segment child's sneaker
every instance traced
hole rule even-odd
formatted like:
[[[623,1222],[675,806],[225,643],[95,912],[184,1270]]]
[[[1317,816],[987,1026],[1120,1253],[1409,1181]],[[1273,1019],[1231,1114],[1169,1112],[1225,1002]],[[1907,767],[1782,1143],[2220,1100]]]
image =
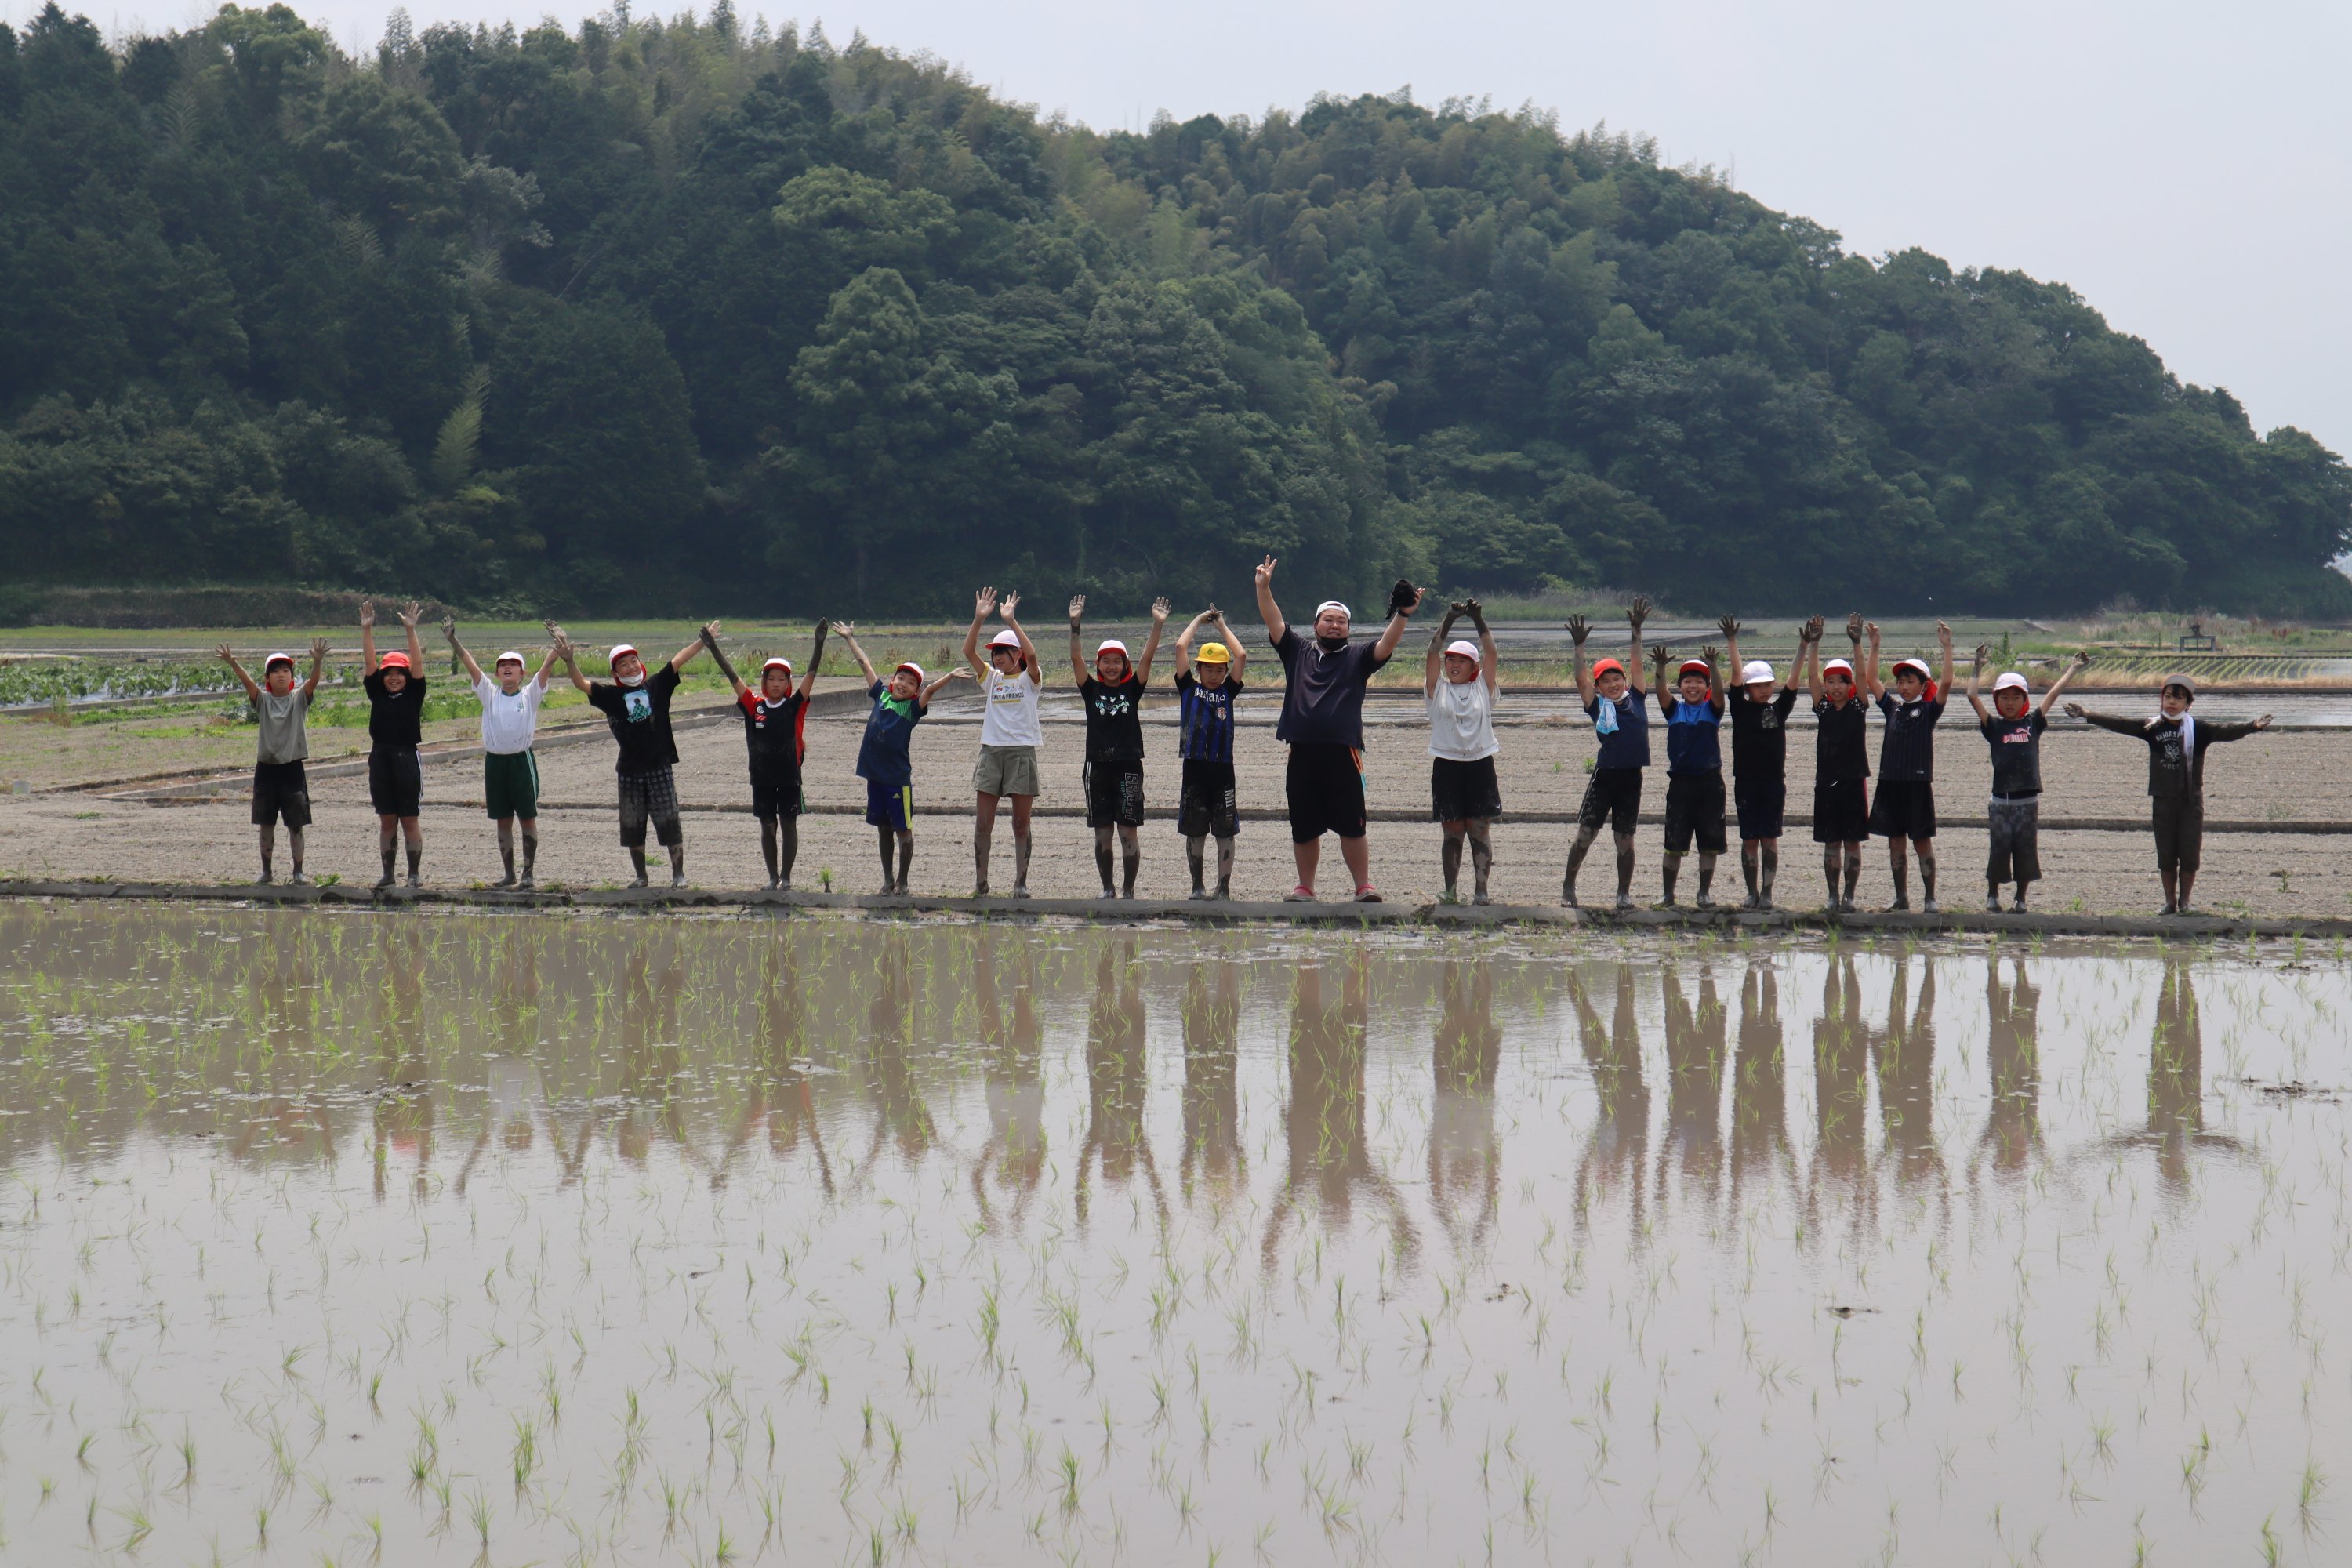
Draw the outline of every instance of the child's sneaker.
[[[385,889],[393,888],[395,883],[394,874],[386,870],[373,886],[376,889]]]
[[[1489,893],[1483,889],[1474,891],[1471,901],[1475,905],[1490,905],[1493,901]]]
[[[1030,891],[1024,883],[1016,882],[1011,890],[1010,897],[1016,900],[1025,900],[1031,897]]]
[[[1738,907],[1742,912],[1756,911],[1763,907],[1760,895],[1752,893],[1746,896]]]
[[[406,881],[407,888],[413,890],[422,889],[421,873],[412,871],[407,877]]]
[[[519,890],[527,891],[535,890],[537,885],[535,876],[530,874],[525,874],[519,879],[518,885]]]
[[[311,879],[305,871],[298,868],[291,875],[289,879],[289,885],[298,886],[306,886],[310,884]]]
[[[2002,910],[2001,900],[1997,893],[1988,898],[1985,908],[1988,913],[2000,913]]]
[[[490,886],[495,890],[509,889],[517,886],[517,877],[510,871]]]
[[[688,886],[686,874],[681,870],[673,873],[670,885],[674,889],[684,889]]]
[[[1614,907],[1619,913],[1631,913],[1634,909],[1634,902],[1630,893],[1622,893],[1617,896]]]
[[[274,881],[274,873],[268,868],[265,868],[256,879],[256,885],[260,886],[271,885]]]
[[[1710,894],[1702,893],[1695,900],[1694,908],[1702,911],[1712,911],[1717,906]]]
[[[1927,898],[1923,900],[1922,907],[1922,912],[1930,915],[1936,915],[1940,913],[1938,901],[1933,898]]]
[[[2023,896],[2020,895],[2014,900],[2011,906],[2012,912],[2022,914],[2027,912],[2027,902]]]
[[[1355,895],[1355,901],[1365,903],[1380,903],[1383,901],[1381,896],[1370,883],[1367,882],[1359,886]]]
[[[1188,894],[1188,900],[1193,901],[1206,901],[1209,897],[1208,891],[1204,887],[1196,884]]]

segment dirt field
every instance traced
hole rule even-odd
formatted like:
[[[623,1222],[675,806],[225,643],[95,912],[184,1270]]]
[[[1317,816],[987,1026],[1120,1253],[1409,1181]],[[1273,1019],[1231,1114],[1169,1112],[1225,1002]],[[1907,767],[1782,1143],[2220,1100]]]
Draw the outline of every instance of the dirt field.
[[[104,754],[125,774],[228,763],[218,796],[163,805],[81,792],[0,799],[0,875],[226,882],[249,879],[257,864],[241,770],[251,743],[249,728],[197,742],[116,737]],[[2352,834],[2211,833],[2198,901],[2208,909],[2264,916],[2341,916],[2352,911]],[[2253,737],[2211,754],[2207,810],[2218,821],[2339,823],[2352,764],[2352,733],[2308,732]],[[737,808],[749,803],[741,739],[730,723],[681,731],[678,787],[688,811],[688,876],[698,887],[749,887],[761,879],[755,819]],[[598,737],[543,748],[542,880],[589,888],[627,877],[614,823],[611,744]],[[864,787],[852,772],[861,720],[847,716],[812,720],[798,883],[870,892],[878,879],[873,832],[859,820]],[[2045,831],[2037,908],[2097,913],[2151,912],[2158,900],[2148,835],[2137,831]],[[2145,818],[2144,751],[2129,741],[2065,724],[2045,741],[2045,821]],[[1580,800],[1592,740],[1581,720],[1506,722],[1502,773],[1506,813],[1571,813]],[[493,828],[481,814],[478,756],[426,765],[426,879],[467,886],[499,874]],[[1945,900],[1954,908],[1981,901],[1983,747],[1970,728],[1955,724],[1938,743]],[[318,777],[309,869],[353,882],[373,880],[375,830],[362,776]],[[1375,703],[1366,749],[1374,811],[1425,810],[1427,764],[1417,702]],[[943,700],[917,740],[918,805],[966,810],[978,725],[969,705]],[[1571,826],[1507,818],[1496,829],[1496,897],[1529,904],[1556,901]],[[1373,823],[1373,878],[1391,899],[1426,900],[1441,887],[1435,827],[1418,821]],[[1084,897],[1096,889],[1090,836],[1079,819],[1041,817],[1031,886],[1042,896]],[[971,877],[969,817],[923,816],[918,822],[914,885],[929,891],[968,891]],[[1048,697],[1045,808],[1081,806],[1082,732],[1073,698]],[[1292,881],[1286,830],[1279,820],[1244,821],[1235,891],[1245,898],[1278,898]],[[1279,810],[1284,752],[1272,737],[1273,701],[1261,698],[1243,721],[1243,806]],[[1146,823],[1141,893],[1177,897],[1188,883],[1173,821]],[[1819,854],[1801,827],[1785,843],[1781,901],[1808,909],[1822,901]],[[1172,709],[1151,708],[1150,804],[1174,805]],[[1660,828],[1643,826],[1634,891],[1644,902],[1656,896]],[[16,722],[0,729],[13,777],[23,738],[78,737],[81,731]],[[1794,810],[1810,804],[1811,735],[1791,736]],[[1883,904],[1890,890],[1883,846],[1874,845],[1861,896]],[[1605,851],[1588,866],[1582,886],[1589,901],[1612,890]],[[1334,841],[1326,840],[1325,897],[1344,892]],[[999,826],[995,885],[1010,883],[1010,830]],[[1736,900],[1742,888],[1728,858],[1716,891]],[[1663,769],[1654,769],[1646,806],[1663,805]],[[470,722],[436,725],[445,738],[464,739]],[[1684,871],[1684,898],[1695,891],[1695,862]],[[363,736],[332,730],[324,738],[347,744]]]

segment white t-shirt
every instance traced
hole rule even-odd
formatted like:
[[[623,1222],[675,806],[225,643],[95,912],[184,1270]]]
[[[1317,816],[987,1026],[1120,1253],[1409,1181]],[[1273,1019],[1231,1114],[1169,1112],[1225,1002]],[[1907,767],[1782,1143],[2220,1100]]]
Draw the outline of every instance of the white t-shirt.
[[[1500,749],[1493,730],[1491,695],[1483,678],[1457,685],[1442,676],[1426,700],[1431,726],[1430,753],[1433,757],[1461,762],[1473,762],[1496,755]]]
[[[1007,677],[990,666],[982,685],[986,703],[981,740],[983,746],[1036,746],[1042,742],[1039,711],[1040,685],[1024,668]]]
[[[482,706],[480,729],[483,748],[493,754],[516,754],[530,750],[534,742],[536,723],[546,688],[527,673],[519,690],[510,696],[502,691],[495,679],[487,675],[475,682],[474,690]]]

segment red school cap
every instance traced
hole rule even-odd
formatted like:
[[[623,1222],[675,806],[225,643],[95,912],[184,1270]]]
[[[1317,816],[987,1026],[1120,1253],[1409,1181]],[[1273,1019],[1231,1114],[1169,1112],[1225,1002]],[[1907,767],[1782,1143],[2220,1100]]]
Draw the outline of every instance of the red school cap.
[[[1592,669],[1592,679],[1597,679],[1607,673],[1613,672],[1625,674],[1624,666],[1615,658],[1603,658],[1596,662]]]
[[[379,669],[396,668],[405,672],[410,671],[411,668],[410,661],[404,653],[396,651],[383,655],[379,661]]]

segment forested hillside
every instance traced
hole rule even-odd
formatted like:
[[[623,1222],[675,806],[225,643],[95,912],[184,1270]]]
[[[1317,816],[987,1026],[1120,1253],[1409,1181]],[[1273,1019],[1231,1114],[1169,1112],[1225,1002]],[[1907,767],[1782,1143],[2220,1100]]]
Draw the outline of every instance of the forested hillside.
[[[1549,117],[1378,98],[1104,135],[999,101],[934,60],[741,21],[725,2],[698,20],[608,16],[576,31],[393,27],[373,58],[351,60],[289,8],[224,8],[201,29],[121,45],[54,6],[0,42],[0,540],[15,583],[274,582],[395,589],[516,607],[960,614],[980,579],[1132,609],[1153,593],[1246,605],[1249,562],[1274,550],[1303,597],[1407,574],[1499,594],[1563,584],[1644,586],[1688,608],[2068,611],[2117,599],[2286,614],[2352,614],[2352,588],[2324,565],[2352,543],[2352,484],[2340,459],[2294,428],[2258,437],[2227,393],[2184,385],[2067,288],[1906,252],[1875,260],[1625,136],[1560,133]]]

